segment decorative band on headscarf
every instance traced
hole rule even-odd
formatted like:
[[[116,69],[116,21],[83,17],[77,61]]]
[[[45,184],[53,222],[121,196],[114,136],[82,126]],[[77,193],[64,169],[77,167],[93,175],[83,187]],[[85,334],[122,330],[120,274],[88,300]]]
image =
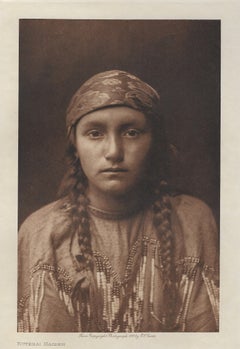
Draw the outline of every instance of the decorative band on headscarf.
[[[106,107],[117,106],[127,106],[136,110],[143,112],[144,114],[157,116],[158,113],[159,95],[152,87],[135,76],[127,72],[118,70],[112,70],[97,74],[92,77],[83,84],[77,91],[72,98],[67,111],[66,123],[69,136],[72,126],[84,116],[89,113]]]

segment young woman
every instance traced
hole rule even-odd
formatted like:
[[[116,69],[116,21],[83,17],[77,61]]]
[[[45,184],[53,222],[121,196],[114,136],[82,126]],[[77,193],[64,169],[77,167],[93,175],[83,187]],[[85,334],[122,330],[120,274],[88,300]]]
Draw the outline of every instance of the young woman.
[[[216,225],[210,210],[203,202],[190,196],[173,193],[167,185],[167,174],[168,146],[165,138],[163,120],[159,110],[159,95],[152,87],[127,72],[114,70],[97,74],[83,84],[73,97],[67,111],[68,148],[69,168],[60,189],[60,199],[32,214],[21,227],[19,237],[19,331],[60,332],[109,332],[218,331],[218,259]]]

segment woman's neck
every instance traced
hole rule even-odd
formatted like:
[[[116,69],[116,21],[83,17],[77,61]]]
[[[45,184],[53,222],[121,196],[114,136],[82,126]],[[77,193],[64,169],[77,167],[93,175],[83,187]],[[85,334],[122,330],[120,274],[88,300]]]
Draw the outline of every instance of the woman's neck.
[[[130,212],[134,211],[139,208],[143,207],[146,201],[146,195],[144,195],[138,191],[133,192],[129,192],[124,195],[112,195],[104,193],[99,192],[97,193],[93,191],[88,189],[86,194],[90,201],[90,205],[102,210],[110,212]]]

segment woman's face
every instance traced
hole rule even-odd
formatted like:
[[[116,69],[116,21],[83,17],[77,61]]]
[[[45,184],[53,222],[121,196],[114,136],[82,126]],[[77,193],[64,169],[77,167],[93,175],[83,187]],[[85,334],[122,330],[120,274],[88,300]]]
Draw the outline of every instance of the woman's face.
[[[152,143],[152,136],[151,125],[144,115],[139,111],[126,107],[111,107],[95,111],[84,116],[78,123],[76,127],[76,135],[75,144],[82,168],[88,180],[89,192],[93,195],[104,194],[116,196],[121,196],[126,194],[137,186],[141,181],[145,171]]]

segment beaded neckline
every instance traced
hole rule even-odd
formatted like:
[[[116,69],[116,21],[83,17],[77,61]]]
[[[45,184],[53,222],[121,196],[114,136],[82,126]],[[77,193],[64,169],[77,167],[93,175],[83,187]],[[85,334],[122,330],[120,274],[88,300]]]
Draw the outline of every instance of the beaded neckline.
[[[88,209],[90,213],[91,213],[95,216],[102,219],[111,220],[126,219],[131,217],[139,212],[142,208],[143,207],[135,207],[135,208],[131,210],[121,211],[106,211],[95,207],[91,205],[88,205]]]

